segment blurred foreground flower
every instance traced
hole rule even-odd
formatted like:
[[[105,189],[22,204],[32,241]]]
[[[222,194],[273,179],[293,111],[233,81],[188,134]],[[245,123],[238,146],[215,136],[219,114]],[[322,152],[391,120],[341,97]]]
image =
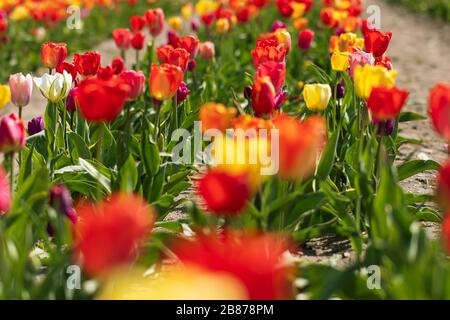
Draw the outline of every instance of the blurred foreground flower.
[[[9,183],[5,172],[2,166],[0,166],[0,216],[5,214],[10,210],[11,206],[11,196]]]
[[[0,153],[7,154],[19,151],[23,149],[26,143],[26,134],[22,119],[21,119],[15,114],[11,114],[8,116],[4,116],[0,121]]]
[[[9,102],[11,98],[11,93],[10,89],[8,85],[4,85],[0,84],[0,109],[3,109]]]
[[[429,113],[432,119],[434,127],[439,134],[448,142],[450,142],[450,83],[440,83],[435,86],[432,90],[430,94],[429,101]]]

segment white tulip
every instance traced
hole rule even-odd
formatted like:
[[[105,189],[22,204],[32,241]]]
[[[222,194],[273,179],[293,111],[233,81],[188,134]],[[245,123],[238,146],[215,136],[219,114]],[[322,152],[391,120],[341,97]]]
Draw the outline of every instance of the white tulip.
[[[54,103],[60,102],[67,97],[72,87],[72,76],[64,70],[63,74],[59,73],[52,75],[46,73],[41,77],[35,77],[34,82],[37,87],[45,98]]]

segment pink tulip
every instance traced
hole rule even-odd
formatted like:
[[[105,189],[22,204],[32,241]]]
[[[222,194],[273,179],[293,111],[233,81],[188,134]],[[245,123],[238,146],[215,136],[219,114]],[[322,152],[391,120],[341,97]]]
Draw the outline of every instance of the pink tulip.
[[[26,134],[22,119],[21,119],[15,114],[11,114],[2,118],[0,122],[0,152],[6,154],[19,151],[25,146],[26,140]]]
[[[5,214],[10,210],[11,204],[11,196],[9,184],[7,177],[3,168],[4,167],[0,167],[0,216]]]
[[[350,68],[349,72],[350,76],[353,76],[354,71],[357,65],[363,66],[367,64],[371,65],[375,65],[375,60],[372,54],[360,50],[356,50],[355,52],[350,55],[349,60],[350,64]]]
[[[129,97],[130,100],[134,100],[138,99],[141,94],[143,93],[145,85],[145,77],[142,71],[126,70],[128,71],[124,71],[118,76],[121,78],[131,87],[131,91]]]
[[[9,85],[11,92],[11,101],[15,106],[20,107],[24,107],[28,105],[30,101],[33,89],[33,83],[32,76],[28,73],[25,77],[22,73],[18,73],[10,76],[9,81]]]

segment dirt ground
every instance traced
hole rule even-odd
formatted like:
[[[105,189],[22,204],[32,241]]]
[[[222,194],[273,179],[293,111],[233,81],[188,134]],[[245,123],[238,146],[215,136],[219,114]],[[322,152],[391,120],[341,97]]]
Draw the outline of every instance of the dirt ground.
[[[428,95],[431,88],[440,81],[450,82],[450,25],[411,12],[400,6],[387,5],[383,0],[366,0],[367,6],[376,5],[380,7],[382,30],[394,32],[388,54],[398,72],[397,86],[408,89],[411,93],[410,98],[406,109],[426,115]],[[447,157],[447,145],[434,133],[429,120],[418,122],[401,124],[402,135],[409,138],[419,139],[423,141],[422,146],[414,146],[408,145],[402,148],[402,158],[424,159],[431,159],[441,162],[445,161]],[[339,266],[352,260],[353,255],[347,242],[334,237],[318,238],[305,244],[301,257],[306,261],[335,264]],[[435,174],[431,172],[419,175],[404,182],[403,186],[407,192],[426,193],[432,193]],[[24,117],[27,121],[38,115],[43,115],[45,103],[39,92],[35,90],[31,105],[24,109]],[[102,53],[102,65],[108,64],[118,53],[112,40],[107,40],[94,49]],[[440,227],[433,224],[427,224],[427,228],[435,237]],[[0,111],[0,115],[16,112],[13,106],[9,106]],[[133,62],[132,52],[129,52],[130,56],[128,60]],[[159,42],[164,40],[159,38]]]

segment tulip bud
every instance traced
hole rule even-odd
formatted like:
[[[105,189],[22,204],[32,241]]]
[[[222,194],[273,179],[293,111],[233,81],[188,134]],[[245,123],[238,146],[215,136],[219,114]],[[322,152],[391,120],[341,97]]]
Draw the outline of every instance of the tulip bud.
[[[336,91],[336,99],[342,99],[345,95],[345,86],[344,82],[340,82],[342,83],[337,84]]]
[[[78,89],[78,87],[75,87],[70,90],[68,95],[66,99],[66,110],[69,112],[75,112],[76,110],[76,96]]]
[[[177,100],[178,104],[179,104],[185,101],[190,92],[190,91],[187,86],[185,82],[183,81],[182,81],[179,88],[178,87],[177,94]]]
[[[197,31],[199,30],[199,22],[195,20],[192,20],[191,23],[191,27],[192,31],[196,32]]]
[[[25,76],[21,73],[16,73],[18,74],[11,75],[9,79],[9,85],[11,92],[11,101],[15,106],[20,107],[24,107],[29,104],[32,93],[33,87],[33,82],[30,73]]]
[[[43,66],[50,69],[54,69],[55,68],[66,59],[67,55],[67,45],[64,43],[57,43],[49,42],[42,45],[41,50],[41,61]]]
[[[61,184],[59,184],[51,188],[50,193],[50,198],[49,203],[54,209],[68,217],[73,224],[77,223],[78,218],[75,210],[73,207],[73,203],[71,195],[67,187]]]
[[[196,64],[195,60],[191,60],[190,62],[189,60],[188,67],[188,71],[192,71],[191,72],[195,70],[196,66]]]
[[[0,124],[0,152],[4,154],[8,154],[12,152],[16,152],[21,150],[24,148],[26,141],[26,135],[22,119],[21,119],[15,114],[10,114],[9,116],[5,116],[1,119]]]
[[[271,28],[271,32],[274,32],[279,29],[286,29],[287,27],[285,23],[281,21],[277,20],[275,21],[274,21]]]
[[[298,45],[299,49],[304,50],[309,50],[311,46],[312,42],[314,38],[314,33],[313,31],[309,29],[306,29],[301,32],[300,31]]]
[[[112,67],[115,75],[117,75],[121,73],[124,69],[124,61],[122,57],[117,57],[113,59],[112,63]]]
[[[42,117],[41,116],[37,116],[28,122],[27,126],[28,130],[28,134],[31,136],[36,134],[44,130],[44,121]]]

